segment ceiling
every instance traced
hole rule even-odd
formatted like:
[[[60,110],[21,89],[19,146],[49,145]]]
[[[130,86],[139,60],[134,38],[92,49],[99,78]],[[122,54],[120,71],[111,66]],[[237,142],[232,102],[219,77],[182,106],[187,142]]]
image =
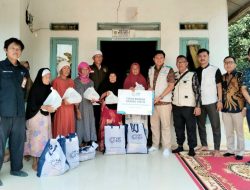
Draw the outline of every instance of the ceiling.
[[[228,17],[229,23],[231,23],[237,20],[243,16],[248,13],[250,13],[250,0],[227,0],[228,6]]]

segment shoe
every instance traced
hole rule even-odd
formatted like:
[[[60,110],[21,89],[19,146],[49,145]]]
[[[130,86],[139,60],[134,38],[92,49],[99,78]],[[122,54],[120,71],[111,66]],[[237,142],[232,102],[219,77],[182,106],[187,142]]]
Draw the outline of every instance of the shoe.
[[[214,150],[213,155],[214,157],[218,157],[221,156],[220,151],[218,150]]]
[[[29,175],[25,172],[20,170],[21,171],[10,171],[10,174],[14,176],[22,177],[26,177]]]
[[[178,153],[184,151],[183,147],[179,146],[177,146],[179,147],[173,150],[172,149],[172,153]]]
[[[151,147],[150,147],[148,151],[151,152],[157,151],[158,149],[158,148],[153,146]]]
[[[207,151],[208,149],[208,147],[207,146],[203,146],[201,147],[196,151]]]
[[[236,160],[242,160],[243,158],[243,156],[237,155],[235,157]]]
[[[196,153],[195,152],[193,148],[190,148],[188,154],[190,156],[194,157]]]
[[[224,153],[223,156],[226,157],[234,156],[235,154],[227,152],[228,153]]]
[[[166,148],[165,150],[164,148],[163,155],[164,157],[168,157],[170,154],[170,150]]]
[[[0,186],[3,186],[3,184],[1,180],[0,181]]]

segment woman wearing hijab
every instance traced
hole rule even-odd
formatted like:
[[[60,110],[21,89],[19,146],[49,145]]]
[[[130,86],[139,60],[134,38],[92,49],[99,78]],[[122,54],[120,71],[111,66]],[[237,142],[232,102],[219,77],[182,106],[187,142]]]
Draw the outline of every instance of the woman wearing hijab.
[[[116,96],[118,96],[118,92],[119,86],[117,80],[117,75],[113,72],[112,71],[109,75],[109,78],[107,82],[102,85],[101,90],[102,94],[100,99],[102,103],[101,110],[101,116],[99,134],[99,149],[100,151],[104,151],[104,127],[107,125],[121,125],[122,123],[122,115],[118,114],[117,113],[117,104],[106,104],[105,99],[110,93],[111,92]]]
[[[95,123],[94,113],[93,108],[92,101],[82,98],[82,100],[80,104],[76,106],[77,115],[76,130],[78,135],[79,143],[80,145],[89,144],[94,141],[97,141]],[[89,74],[91,70],[87,62],[81,62],[78,66],[78,77],[74,80],[75,84],[76,91],[83,96],[84,92],[90,87],[94,87],[94,85],[93,81],[89,79]]]
[[[39,70],[33,85],[30,91],[27,102],[26,115],[26,125],[27,129],[26,132],[27,138],[27,142],[25,142],[25,148],[24,155],[29,155],[33,157],[33,161],[32,168],[37,171],[37,163],[38,159],[41,155],[47,142],[51,137],[51,120],[50,113],[54,111],[52,107],[47,105],[43,105],[43,103],[51,92],[50,77],[50,70],[47,68],[43,68]]]
[[[124,82],[123,88],[125,89],[129,89],[134,90],[135,86],[136,88],[136,83],[141,84],[145,89],[147,88],[147,84],[146,80],[142,74],[140,72],[140,65],[137,63],[132,63],[131,68],[130,66],[130,71],[129,75],[126,78]]]
[[[70,104],[67,100],[63,100],[61,105],[56,111],[54,117],[54,119],[52,131],[53,138],[55,138],[59,135],[67,136],[70,133],[75,133],[75,119],[74,108],[74,104]],[[59,76],[52,82],[53,89],[54,87],[62,98],[64,94],[67,89],[71,87],[74,88],[74,82],[73,80],[69,78],[70,72],[70,63],[66,61],[62,61],[58,64],[57,71]]]
[[[125,89],[135,90],[136,84],[137,83],[143,86],[146,91],[147,87],[147,83],[146,80],[142,74],[140,72],[140,65],[137,63],[132,63],[131,67],[130,68],[130,72],[128,76],[126,78],[124,82],[123,87]],[[125,122],[126,124],[133,123],[143,123],[144,127],[146,131],[146,135],[148,136],[148,116],[144,115],[133,115],[127,114],[129,115],[125,115]]]

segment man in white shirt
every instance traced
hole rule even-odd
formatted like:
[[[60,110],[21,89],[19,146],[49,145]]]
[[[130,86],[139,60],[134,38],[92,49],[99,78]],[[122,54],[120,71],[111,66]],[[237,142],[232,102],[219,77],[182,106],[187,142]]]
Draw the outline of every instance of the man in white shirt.
[[[208,150],[207,138],[206,127],[206,122],[207,114],[211,124],[213,133],[214,147],[214,156],[219,156],[220,154],[221,133],[219,113],[223,107],[222,100],[222,76],[220,70],[214,66],[209,64],[209,51],[206,49],[201,49],[197,52],[199,64],[200,62],[200,67],[196,71],[201,87],[201,115],[197,119],[198,129],[201,142],[202,146],[199,151]]]

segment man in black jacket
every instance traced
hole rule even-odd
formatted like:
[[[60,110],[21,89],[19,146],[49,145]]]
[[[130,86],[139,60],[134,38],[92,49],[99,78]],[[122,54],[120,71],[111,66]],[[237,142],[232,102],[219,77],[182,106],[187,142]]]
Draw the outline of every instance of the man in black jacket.
[[[95,51],[92,58],[93,58],[93,65],[90,66],[92,71],[90,74],[90,78],[94,83],[94,87],[98,94],[101,96],[101,87],[103,83],[107,80],[108,74],[108,69],[107,67],[102,65],[103,59],[103,55],[101,51],[100,50],[96,50],[98,51]],[[96,129],[97,135],[99,131],[100,121],[100,114],[101,110],[100,109],[100,105],[95,105],[94,108],[94,112]]]
[[[23,162],[22,164],[24,147],[25,137],[25,112],[24,93],[24,89],[26,84],[27,78],[29,75],[28,70],[21,66],[18,60],[24,48],[23,43],[19,40],[15,38],[11,38],[6,40],[4,44],[4,49],[6,53],[7,58],[0,62],[0,120],[0,169],[1,169],[3,162],[4,155],[7,138],[9,138],[9,147],[10,153],[11,169],[10,174],[16,176],[25,177],[29,175],[25,172],[21,171],[23,167]],[[0,185],[2,185],[1,179],[0,181]]]

